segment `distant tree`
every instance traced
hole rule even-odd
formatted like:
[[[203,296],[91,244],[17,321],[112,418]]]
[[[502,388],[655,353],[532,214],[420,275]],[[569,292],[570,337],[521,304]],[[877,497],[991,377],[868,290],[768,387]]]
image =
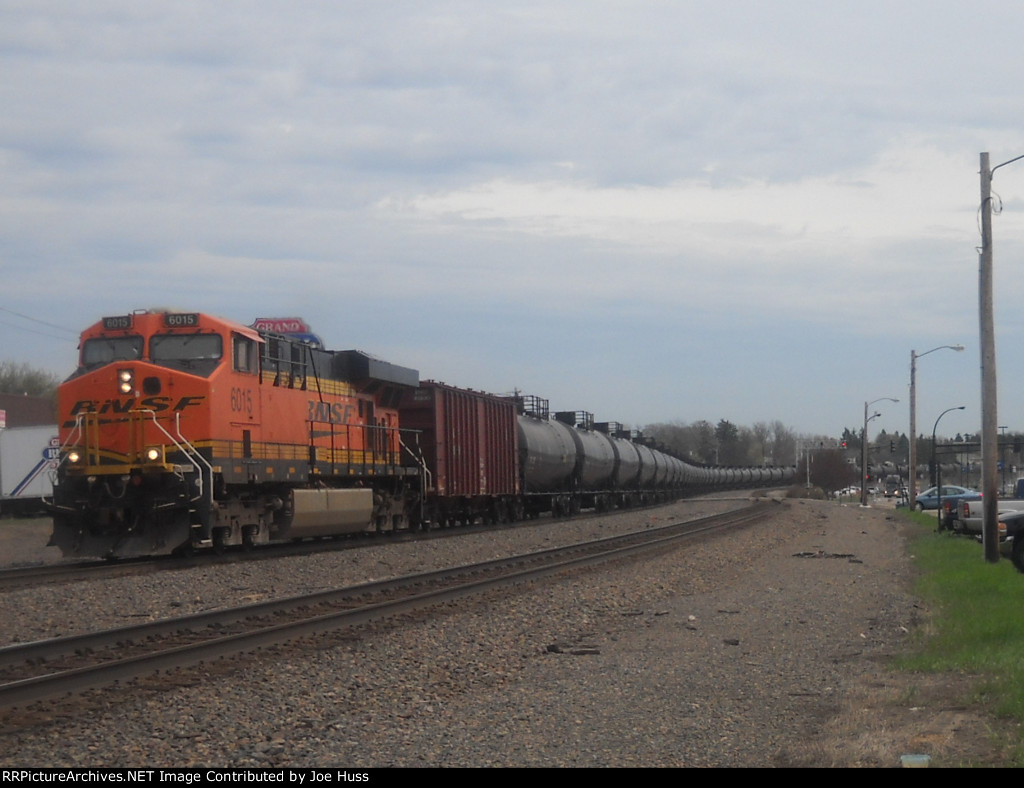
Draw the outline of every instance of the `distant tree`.
[[[677,421],[668,423],[658,423],[644,426],[641,432],[645,437],[654,439],[657,443],[663,446],[672,454],[679,457],[685,457],[692,456],[693,452],[692,430],[689,426]]]
[[[703,419],[690,425],[680,421],[647,425],[641,430],[645,437],[651,438],[676,456],[696,462],[717,465],[795,467],[798,446],[797,435],[780,421],[770,423],[758,422],[751,428],[738,426],[722,418],[716,427]]]
[[[23,395],[46,398],[56,400],[56,389],[60,382],[60,378],[56,375],[42,370],[36,369],[25,363],[18,363],[7,361],[0,361],[0,393]]]
[[[730,422],[724,419],[720,419],[715,429],[715,434],[720,444],[725,444],[736,440],[738,433],[738,428]]]
[[[752,438],[760,448],[761,459],[763,463],[770,464],[773,453],[772,428],[765,422],[756,422],[751,429]]]
[[[714,431],[717,444],[716,463],[723,465],[743,465],[748,463],[746,447],[741,440],[741,433],[739,428],[727,420],[721,418]]]
[[[695,455],[700,461],[710,464],[717,464],[718,445],[714,429],[708,421],[700,420],[693,425],[694,432],[694,436],[696,440]]]
[[[791,467],[796,464],[797,444],[797,435],[780,421],[776,420],[771,425],[772,435],[770,452],[766,447],[766,457],[771,464],[778,467]]]
[[[745,427],[739,427],[737,437],[733,462],[737,465],[748,466],[760,465],[764,463],[764,446],[753,429]]]

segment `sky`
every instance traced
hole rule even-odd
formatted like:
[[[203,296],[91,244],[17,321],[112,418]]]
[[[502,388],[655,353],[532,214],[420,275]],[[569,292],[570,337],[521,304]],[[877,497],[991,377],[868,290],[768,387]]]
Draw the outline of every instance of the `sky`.
[[[990,153],[992,167],[1024,154],[1024,5],[1017,0],[886,2],[833,0],[421,1],[416,2],[0,0],[0,358],[67,376],[76,366],[77,333],[103,316],[155,308],[206,312],[250,324],[258,317],[302,317],[330,350],[356,348],[454,386],[545,397],[553,410],[575,410],[634,427],[666,422],[781,423],[800,434],[836,436],[861,426],[870,401],[871,431],[908,432],[910,355],[961,343],[965,351],[939,350],[917,360],[917,432],[928,435],[944,409],[939,435],[979,431],[981,419],[979,331],[980,153]],[[1024,432],[1024,276],[1024,165],[1023,160],[995,171],[993,233],[999,425]]]

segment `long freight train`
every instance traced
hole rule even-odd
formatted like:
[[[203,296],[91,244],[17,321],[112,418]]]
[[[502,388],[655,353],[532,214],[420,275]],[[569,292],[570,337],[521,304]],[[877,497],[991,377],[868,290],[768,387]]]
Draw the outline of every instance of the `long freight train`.
[[[417,529],[480,520],[496,522],[652,503],[717,488],[783,485],[792,478],[792,468],[700,468],[631,438],[615,423],[595,424],[586,412],[548,413],[547,401],[534,397],[502,397],[420,380],[418,371],[384,362],[359,351],[326,351],[309,335],[276,333],[197,313],[138,311],[104,318],[82,333],[78,369],[58,388],[60,452],[50,509],[54,524],[51,541],[66,555],[119,557],[263,543],[377,530]]]

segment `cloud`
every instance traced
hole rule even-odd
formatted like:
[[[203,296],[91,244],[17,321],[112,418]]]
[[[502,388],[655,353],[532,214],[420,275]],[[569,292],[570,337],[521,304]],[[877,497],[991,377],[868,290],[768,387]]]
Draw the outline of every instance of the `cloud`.
[[[528,382],[569,399],[582,386],[617,420],[778,418],[823,431],[868,396],[902,386],[908,349],[968,340],[977,331],[978,151],[991,150],[995,164],[1022,152],[1019,34],[1024,8],[1016,3],[935,1],[927,9],[881,2],[517,2],[483,5],[462,0],[388,3],[225,3],[37,0],[0,9],[0,262],[5,276],[0,305],[81,328],[101,316],[168,302],[247,321],[258,315],[300,314],[334,347],[356,346],[462,385],[502,388]],[[993,184],[1004,208],[994,223],[1000,341],[1011,347],[1024,288],[1014,268],[1024,252],[1024,173],[1007,167]],[[40,341],[12,341],[5,330],[1,345],[65,370],[73,354]],[[1010,397],[1023,388],[1009,362],[1003,377]],[[793,391],[815,393],[813,404],[794,404]]]

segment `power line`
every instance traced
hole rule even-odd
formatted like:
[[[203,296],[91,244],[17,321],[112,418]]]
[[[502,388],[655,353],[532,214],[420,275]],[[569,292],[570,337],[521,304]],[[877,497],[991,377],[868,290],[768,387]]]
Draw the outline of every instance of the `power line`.
[[[4,312],[15,316],[25,320],[65,332],[77,339],[79,333],[78,331],[44,321],[15,311],[2,306],[0,306],[0,312]],[[51,337],[64,339],[67,337],[53,337],[51,335],[7,323],[2,323],[16,329]]]
[[[77,337],[59,336],[42,331],[13,324],[6,321],[0,320],[0,326],[4,326],[14,330],[54,339],[64,342],[75,342]]]

